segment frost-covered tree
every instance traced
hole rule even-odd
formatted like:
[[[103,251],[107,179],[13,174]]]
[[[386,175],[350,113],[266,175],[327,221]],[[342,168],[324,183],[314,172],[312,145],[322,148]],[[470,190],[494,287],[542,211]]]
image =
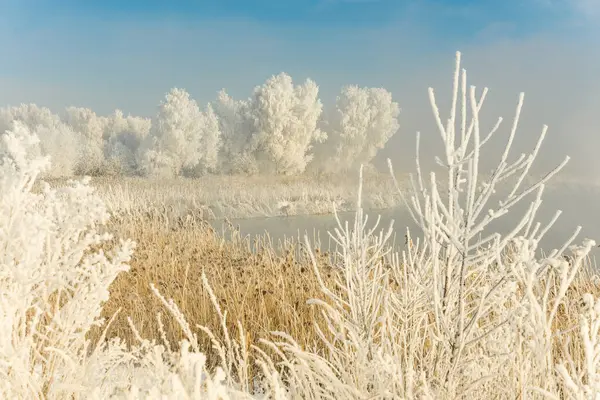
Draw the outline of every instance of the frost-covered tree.
[[[273,173],[290,175],[304,172],[306,166],[312,159],[312,149],[314,144],[322,141],[327,137],[317,126],[322,110],[322,105],[318,97],[318,86],[310,79],[301,85],[294,85],[291,77],[283,72],[268,79],[263,85],[256,87],[251,98],[244,100],[234,100],[222,89],[214,105],[215,111],[218,116],[223,140],[223,145],[220,155],[222,171],[234,173]]]
[[[67,107],[62,120],[74,129],[82,139],[82,149],[81,160],[77,170],[79,174],[101,175],[106,174],[133,174],[137,168],[135,156],[142,140],[148,135],[151,124],[149,119],[130,116],[125,117],[121,109],[108,116],[99,116],[89,108]]]
[[[254,174],[258,173],[255,156],[250,149],[250,142],[252,137],[254,124],[250,111],[250,100],[235,100],[228,95],[225,90],[221,90],[218,94],[217,100],[213,104],[213,109],[218,118],[222,141],[222,146],[219,153],[219,168],[221,172],[228,173],[239,173]]]
[[[217,169],[218,163],[219,150],[222,144],[220,127],[218,117],[211,104],[208,104],[206,110],[201,115],[201,121],[202,123],[200,135],[198,139],[198,153],[200,157],[200,161],[194,168],[189,169],[188,173],[194,176],[201,175],[209,171],[214,171]]]
[[[107,118],[107,123],[103,134],[104,140],[104,156],[109,168],[113,173],[129,175],[136,173],[138,168],[135,156],[143,140],[148,136],[151,126],[151,120],[146,118],[136,117],[129,115],[126,118],[121,110],[115,110],[115,112]]]
[[[24,123],[28,127],[44,126],[53,127],[60,125],[61,121],[60,117],[52,112],[51,110],[45,107],[40,107],[35,104],[31,103],[29,104],[20,104],[19,106],[5,107],[0,109],[0,128],[4,134],[4,132],[11,129],[13,125],[13,121],[18,120]]]
[[[71,128],[64,124],[60,124],[55,127],[51,127],[40,125],[36,128],[40,138],[39,149],[41,155],[50,155],[52,163],[50,168],[41,175],[45,177],[70,177],[77,173],[81,158],[81,146],[82,140],[73,132]]]
[[[327,120],[328,140],[324,145],[319,146],[314,167],[321,170],[332,172],[357,168],[361,164],[369,163],[376,155],[379,149],[383,148],[387,142],[399,129],[398,117],[400,112],[399,105],[393,101],[391,93],[382,88],[363,88],[356,86],[345,86],[336,100],[336,109]]]
[[[322,111],[322,104],[318,97],[318,87],[310,78],[302,85],[294,85],[291,77],[284,73],[269,78],[263,85],[256,88],[252,99],[251,110],[254,121],[254,133],[250,144],[255,151],[262,171],[290,175],[304,172],[307,164],[313,157],[311,152],[313,143],[323,141],[327,136],[316,127]]]
[[[76,107],[67,107],[62,120],[73,129],[81,139],[82,144],[80,158],[77,167],[77,173],[87,175],[99,175],[105,172],[105,160],[103,152],[104,142],[104,131],[107,123],[107,119],[98,115],[92,110],[88,108]]]
[[[39,154],[51,156],[52,164],[50,169],[44,171],[43,175],[49,177],[61,177],[74,175],[77,171],[82,154],[82,146],[85,141],[69,126],[62,122],[59,116],[53,113],[47,108],[38,106],[34,104],[23,104],[19,106],[0,109],[0,127],[2,134],[13,128],[14,122],[21,122],[27,129],[38,132],[39,142],[34,147]]]
[[[217,161],[216,156],[220,142],[220,135],[214,113],[209,109],[206,114],[202,113],[197,104],[184,89],[173,88],[166,96],[165,100],[159,107],[158,113],[153,120],[149,134],[140,147],[138,154],[138,161],[143,171],[147,174],[154,175],[171,176],[190,171],[194,173],[201,170],[215,169]]]

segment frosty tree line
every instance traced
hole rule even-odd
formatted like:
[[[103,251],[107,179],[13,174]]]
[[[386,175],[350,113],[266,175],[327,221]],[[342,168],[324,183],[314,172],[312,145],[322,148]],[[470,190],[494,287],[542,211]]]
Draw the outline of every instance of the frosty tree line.
[[[12,129],[17,122],[36,132],[40,139],[36,151],[52,158],[52,168],[45,174],[49,177],[61,177],[77,175],[124,175],[158,177],[186,176],[194,177],[209,173],[218,174],[267,174],[294,175],[306,172],[334,173],[356,168],[361,164],[370,162],[399,128],[398,117],[400,110],[391,93],[382,88],[343,87],[332,110],[324,111],[317,84],[308,78],[303,84],[295,84],[289,75],[282,73],[268,79],[264,84],[255,88],[252,96],[245,100],[234,100],[222,89],[214,102],[201,109],[184,89],[175,88],[168,92],[152,119],[124,115],[119,109],[109,116],[99,116],[88,108],[68,107],[60,114],[54,114],[49,109],[32,104],[0,108],[0,133]]]

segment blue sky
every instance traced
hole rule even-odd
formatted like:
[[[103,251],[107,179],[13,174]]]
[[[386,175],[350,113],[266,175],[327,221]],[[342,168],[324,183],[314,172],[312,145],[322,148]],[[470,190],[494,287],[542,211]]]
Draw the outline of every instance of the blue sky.
[[[297,81],[310,77],[319,83],[325,104],[333,101],[342,84],[354,84],[387,87],[400,100],[411,99],[413,87],[423,87],[448,73],[455,49],[478,61],[471,64],[476,73],[479,63],[497,65],[500,57],[517,69],[554,57],[548,53],[575,52],[585,60],[598,37],[600,0],[463,0],[453,1],[431,0],[245,0],[196,1],[120,0],[91,1],[69,0],[0,0],[0,45],[4,56],[0,68],[0,105],[33,102],[56,109],[69,105],[89,106],[101,114],[117,109],[150,116],[166,91],[175,86],[186,88],[201,104],[210,101],[219,89],[225,88],[235,97],[248,97],[253,87],[272,75],[285,70]],[[487,68],[490,78],[503,71]],[[518,67],[514,64],[519,57],[526,57]],[[552,43],[552,52],[542,50]],[[583,66],[589,61],[576,61]]]
[[[167,16],[195,21],[225,18],[245,18],[276,25],[295,23],[302,25],[326,25],[349,26],[357,23],[376,26],[394,21],[394,19],[411,9],[420,8],[430,11],[434,8],[445,9],[448,14],[468,14],[482,17],[477,21],[473,19],[463,21],[472,27],[479,23],[488,23],[498,20],[512,20],[520,23],[529,21],[532,26],[552,16],[557,16],[569,8],[576,12],[576,2],[570,8],[568,2],[533,0],[526,1],[460,0],[455,1],[387,0],[288,0],[284,1],[264,0],[247,1],[237,0],[204,1],[196,0],[180,1],[148,0],[120,1],[116,0],[94,1],[60,0],[56,1],[42,0],[23,0],[4,3],[28,22],[38,22],[46,16],[62,16],[66,15],[87,17],[92,16],[111,19],[128,18],[138,19],[161,18]],[[537,23],[532,24],[532,17],[543,15],[537,19]]]
[[[210,1],[192,0],[146,0],[120,1],[116,0],[96,1],[64,0],[3,0],[5,14],[4,21],[18,33],[44,27],[53,28],[63,24],[71,24],[70,34],[78,34],[79,23],[84,23],[87,28],[101,30],[111,23],[138,25],[154,25],[158,28],[165,23],[189,27],[197,27],[217,21],[245,21],[255,23],[268,32],[282,34],[281,38],[297,39],[299,35],[308,40],[316,40],[315,34],[325,32],[341,33],[346,30],[373,29],[389,26],[416,23],[430,34],[444,42],[468,40],[491,27],[500,24],[507,29],[504,34],[511,36],[522,36],[546,30],[566,30],[592,15],[595,8],[585,4],[595,4],[597,0],[365,0],[217,0]],[[243,27],[239,27],[239,33],[243,34]]]

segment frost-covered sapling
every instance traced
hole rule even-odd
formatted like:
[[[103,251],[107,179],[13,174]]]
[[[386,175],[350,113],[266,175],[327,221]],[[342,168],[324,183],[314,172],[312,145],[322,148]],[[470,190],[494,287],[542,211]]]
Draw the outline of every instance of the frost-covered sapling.
[[[445,123],[440,116],[433,89],[428,90],[436,124],[444,146],[443,156],[435,159],[445,172],[441,179],[437,173],[423,174],[419,157],[419,134],[417,134],[417,170],[416,181],[411,175],[412,193],[409,199],[399,190],[413,218],[423,232],[426,251],[417,268],[426,269],[432,278],[430,295],[434,314],[433,332],[436,340],[431,343],[433,367],[432,375],[451,397],[470,387],[513,377],[505,382],[504,390],[511,389],[514,393],[531,390],[556,390],[552,366],[551,332],[557,309],[583,260],[594,242],[588,241],[576,249],[573,263],[560,262],[562,253],[575,237],[570,238],[563,248],[540,260],[536,259],[535,251],[538,244],[560,213],[544,228],[535,221],[545,184],[567,163],[568,157],[537,182],[526,186],[525,179],[530,171],[548,129],[545,125],[531,154],[523,154],[510,161],[509,157],[518,125],[524,95],[520,94],[514,121],[509,132],[504,150],[500,152],[497,166],[487,175],[481,171],[481,150],[499,128],[502,118],[484,136],[480,130],[479,113],[488,92],[485,88],[478,98],[474,86],[467,88],[466,71],[460,69],[460,53],[457,54],[450,114]],[[533,200],[523,216],[507,233],[486,233],[485,228],[498,218],[504,218],[517,203],[524,201],[529,194]],[[560,271],[552,282],[560,289],[548,298],[549,274],[554,274],[553,265]],[[495,206],[490,200],[501,184],[510,189],[499,191],[501,198]],[[531,361],[525,373],[524,359]]]

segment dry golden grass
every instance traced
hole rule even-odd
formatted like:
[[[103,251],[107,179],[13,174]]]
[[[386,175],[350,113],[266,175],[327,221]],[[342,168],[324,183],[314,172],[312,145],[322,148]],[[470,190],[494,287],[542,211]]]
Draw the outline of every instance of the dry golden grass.
[[[166,219],[154,216],[143,221],[114,220],[108,228],[118,237],[133,238],[137,244],[130,271],[119,276],[110,288],[110,300],[104,305],[103,316],[109,319],[119,309],[121,310],[108,330],[108,338],[120,337],[130,344],[136,341],[126,317],[130,317],[143,338],[162,342],[157,315],[161,313],[168,342],[176,346],[183,337],[182,330],[149,287],[152,282],[165,298],[174,300],[195,332],[199,332],[200,342],[205,350],[212,348],[209,339],[196,329],[196,325],[208,326],[214,333],[221,334],[220,322],[202,282],[203,270],[222,308],[227,311],[228,327],[231,333],[237,334],[237,320],[241,322],[246,332],[248,344],[257,344],[258,339],[268,337],[271,331],[284,331],[298,339],[300,343],[312,348],[316,338],[313,324],[318,315],[306,301],[321,295],[310,259],[300,246],[291,242],[277,252],[263,237],[254,252],[250,240],[237,237],[229,241],[222,239],[207,225],[195,219],[173,224]],[[331,277],[330,257],[317,251],[318,263],[324,278]],[[89,336],[94,342],[101,332],[95,329]],[[209,361],[216,354],[206,351]]]
[[[150,289],[150,283],[154,284],[165,298],[172,299],[180,309],[194,332],[199,334],[200,343],[212,363],[217,359],[209,339],[195,326],[200,325],[206,326],[222,340],[220,321],[201,280],[204,271],[223,310],[227,311],[227,326],[231,334],[237,335],[237,320],[241,322],[245,330],[248,345],[257,343],[258,339],[268,337],[271,331],[282,331],[288,333],[304,346],[318,352],[322,350],[313,327],[314,322],[320,319],[314,308],[306,303],[310,298],[322,298],[311,262],[303,246],[290,241],[277,250],[266,238],[256,238],[254,243],[233,234],[233,240],[223,240],[208,225],[197,219],[175,221],[155,214],[142,219],[140,215],[136,219],[118,218],[113,220],[107,228],[118,238],[132,238],[137,244],[130,271],[119,276],[110,288],[110,300],[104,305],[103,316],[108,319],[119,309],[121,310],[108,330],[108,338],[119,337],[131,344],[136,340],[126,317],[130,317],[143,338],[162,342],[157,314],[161,313],[168,343],[176,346],[183,337],[181,328]],[[554,332],[563,332],[554,339],[555,358],[562,359],[563,346],[567,345],[578,363],[583,357],[579,332],[579,316],[581,312],[581,300],[584,293],[600,294],[600,288],[588,271],[583,271],[569,291],[565,302],[560,308]],[[324,279],[331,279],[334,274],[330,255],[317,251],[317,263]],[[93,342],[100,336],[100,329],[95,329],[88,335]]]
[[[569,349],[569,354],[573,357],[573,361],[577,364],[584,362],[583,344],[580,338],[580,317],[583,311],[583,297],[586,293],[590,293],[596,298],[600,297],[600,285],[598,281],[597,272],[592,270],[589,263],[586,269],[581,271],[571,287],[569,288],[565,297],[565,301],[559,306],[558,315],[554,328],[554,332],[560,333],[555,336],[554,347],[554,357],[558,360],[564,359],[565,347]]]

